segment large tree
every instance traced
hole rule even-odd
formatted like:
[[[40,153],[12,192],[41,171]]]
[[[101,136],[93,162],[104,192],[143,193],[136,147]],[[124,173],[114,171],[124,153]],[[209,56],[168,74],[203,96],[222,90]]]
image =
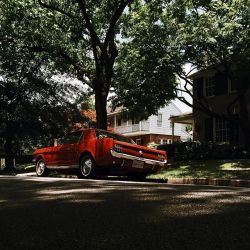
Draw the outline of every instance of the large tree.
[[[215,1],[211,0],[110,0],[102,0],[98,1],[88,0],[25,0],[6,0],[0,8],[3,8],[11,26],[15,27],[15,35],[25,47],[31,51],[47,55],[50,67],[75,76],[90,87],[95,96],[95,106],[97,114],[97,126],[101,128],[107,128],[107,114],[106,107],[108,94],[112,86],[116,96],[112,102],[116,105],[122,105],[133,111],[136,115],[147,116],[156,112],[158,107],[167,103],[169,99],[175,97],[176,88],[174,72],[182,77],[186,77],[183,67],[186,63],[190,63],[196,67],[202,68],[212,63],[218,63],[218,58],[225,62],[229,62],[229,55],[242,55],[248,47],[248,17],[249,13],[248,0]]]
[[[72,93],[70,86],[66,86],[61,83],[57,82],[50,78],[43,67],[39,69],[40,62],[33,61],[15,63],[9,61],[0,64],[1,79],[0,84],[0,137],[3,141],[4,152],[5,156],[6,169],[10,170],[14,169],[13,160],[21,148],[22,144],[26,144],[25,149],[32,142],[32,144],[38,146],[38,141],[48,141],[49,139],[56,138],[76,122],[84,121],[76,105],[71,100],[68,94]]]
[[[26,145],[33,140],[55,138],[75,122],[84,120],[77,107],[77,98],[72,98],[72,95],[79,90],[66,79],[61,81],[59,75],[56,78],[55,72],[51,73],[46,55],[42,55],[29,51],[20,40],[16,31],[16,27],[9,22],[9,17],[2,7],[1,9],[0,22],[0,35],[1,39],[0,56],[0,136],[4,151],[6,162],[6,169],[13,170],[13,160],[22,143]]]
[[[150,115],[157,113],[159,107],[166,105],[169,101],[175,97],[176,80],[175,71],[175,67],[173,60],[179,65],[184,64],[178,59],[179,52],[172,44],[172,40],[176,32],[176,28],[173,23],[174,19],[169,17],[169,10],[175,1],[159,1],[154,0],[150,1],[138,1],[135,7],[125,14],[123,18],[124,26],[121,35],[122,41],[119,46],[120,52],[117,59],[117,63],[115,68],[114,89],[114,94],[111,98],[114,107],[121,106],[125,108],[126,113],[141,119],[146,118]]]
[[[5,13],[9,19],[9,23],[16,28],[16,36],[24,46],[31,51],[49,55],[50,66],[75,76],[84,83],[88,85],[93,92],[95,97],[95,106],[97,118],[97,127],[107,129],[107,98],[112,86],[116,87],[119,80],[114,81],[114,69],[120,48],[120,44],[128,42],[121,39],[121,34],[126,27],[126,19],[128,13],[133,13],[143,6],[148,6],[157,14],[159,9],[157,1],[123,0],[102,0],[98,1],[88,0],[57,0],[53,1],[47,0],[6,0],[1,8],[5,8]],[[155,84],[159,82],[159,78],[165,79],[160,88],[166,92],[158,97],[165,100],[156,103],[161,104],[169,98],[168,91],[172,92],[171,88],[168,88],[168,83],[173,84],[173,74],[164,61],[164,66],[157,70],[152,81],[156,80]],[[156,68],[155,61],[151,60],[148,64],[151,72]],[[150,79],[148,79],[146,86],[151,88]],[[151,55],[148,55],[144,60],[150,60]],[[143,20],[145,16],[141,15],[139,19]],[[154,2],[154,8],[150,2]],[[162,3],[160,0],[160,8]]]
[[[105,0],[101,1],[83,0],[75,0],[77,1],[65,0],[52,1],[44,0],[30,0],[26,1],[18,0],[9,0],[3,3],[7,16],[9,14],[10,24],[16,26],[16,33],[19,37],[21,41],[25,41],[25,46],[31,51],[46,53],[51,56],[50,59],[55,68],[76,76],[90,87],[93,91],[95,95],[95,105],[97,117],[97,126],[101,128],[107,128],[107,110],[106,112],[107,99],[113,74],[113,66],[118,53],[116,43],[116,36],[119,32],[119,20],[124,10],[131,0],[111,1]]]
[[[185,83],[184,88],[180,91],[192,96],[193,102],[191,105],[185,98],[178,96],[179,99],[188,105],[205,113],[213,117],[226,119],[240,127],[244,135],[245,143],[244,147],[250,147],[250,141],[249,131],[250,127],[250,115],[247,106],[247,93],[250,87],[250,21],[250,0],[234,0],[224,1],[220,0],[218,1],[190,1],[189,9],[185,11],[185,18],[179,24],[179,33],[175,40],[183,52],[184,61],[191,65],[191,73],[198,69],[199,70],[210,68],[216,72],[215,76],[217,83],[222,85],[224,80],[229,79],[236,84],[237,94],[233,100],[228,104],[226,113],[219,113],[211,109],[208,103],[203,100],[199,100],[192,94],[193,83],[189,78],[189,73],[185,72],[181,66],[176,64],[176,71],[178,75]],[[239,107],[239,116],[233,115],[233,108],[237,103]]]
[[[132,111],[136,110],[140,114],[144,114],[145,105],[149,106],[149,110],[153,111],[166,100],[166,95],[172,94],[172,98],[177,98],[189,106],[199,110],[213,117],[231,120],[238,123],[245,135],[245,145],[249,146],[249,115],[247,109],[246,93],[250,86],[250,31],[249,27],[250,13],[250,0],[233,0],[225,1],[219,0],[215,1],[209,0],[178,0],[176,1],[158,1],[158,8],[155,8],[155,2],[151,1],[146,5],[142,3],[140,7],[127,14],[125,21],[126,26],[122,34],[125,42],[121,47],[121,52],[118,58],[119,63],[117,69],[119,81],[114,91],[116,94],[113,98],[114,105],[123,105]],[[222,114],[210,109],[208,103],[197,99],[192,93],[193,83],[188,76],[198,70],[209,68],[217,71],[217,77],[227,78],[237,82],[238,96],[228,105],[227,114]],[[160,79],[162,69],[166,74],[165,79],[169,81],[172,76],[170,72],[174,72],[177,77],[184,82],[184,86],[170,85],[164,86],[164,79]],[[239,119],[232,115],[232,107],[238,101],[240,108],[240,114]],[[183,93],[190,96],[193,102],[189,102],[183,95]],[[174,90],[163,92],[168,86]],[[187,73],[187,63],[190,68]],[[137,105],[143,99],[142,105]]]

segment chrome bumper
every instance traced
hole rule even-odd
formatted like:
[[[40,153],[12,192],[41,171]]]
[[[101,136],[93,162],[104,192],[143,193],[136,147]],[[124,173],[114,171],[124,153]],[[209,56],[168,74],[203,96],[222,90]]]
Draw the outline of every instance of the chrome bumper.
[[[145,158],[142,158],[126,154],[122,153],[119,153],[113,150],[110,151],[112,156],[117,158],[124,159],[133,160],[137,160],[145,162],[147,164],[153,165],[156,166],[162,167],[166,166],[167,160],[163,161],[154,160]]]

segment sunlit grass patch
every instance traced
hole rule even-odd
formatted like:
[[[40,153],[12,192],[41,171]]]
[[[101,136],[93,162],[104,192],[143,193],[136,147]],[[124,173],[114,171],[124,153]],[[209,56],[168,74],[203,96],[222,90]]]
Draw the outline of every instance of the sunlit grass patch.
[[[159,172],[151,175],[147,178],[159,179],[158,178],[164,179],[171,178],[214,178],[237,179],[250,179],[250,160],[246,159],[239,160],[207,160],[175,162],[170,164],[165,168]]]

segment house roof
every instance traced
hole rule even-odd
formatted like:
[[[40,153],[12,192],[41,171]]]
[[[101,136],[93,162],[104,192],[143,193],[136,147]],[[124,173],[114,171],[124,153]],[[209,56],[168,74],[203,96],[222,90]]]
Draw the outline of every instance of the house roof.
[[[110,108],[107,109],[108,115],[108,116],[112,116],[116,114],[122,113],[123,110],[124,112],[124,107],[118,107],[114,110],[113,110]],[[168,105],[165,106],[167,106],[171,104],[172,105],[180,112],[182,112],[180,108],[175,104],[171,101]]]
[[[108,115],[109,116],[111,116],[117,114],[122,113],[122,112],[124,108],[122,107],[118,107],[114,110],[113,110],[110,108],[107,109]]]
[[[224,69],[223,65],[213,65],[209,66],[203,69],[201,69],[197,71],[189,76],[187,76],[191,79],[194,79],[205,73],[211,72],[211,73],[217,70],[222,70]]]
[[[169,120],[171,120],[171,122],[176,123],[187,124],[191,124],[192,126],[193,122],[193,113],[182,113],[182,114],[174,116],[170,116]]]

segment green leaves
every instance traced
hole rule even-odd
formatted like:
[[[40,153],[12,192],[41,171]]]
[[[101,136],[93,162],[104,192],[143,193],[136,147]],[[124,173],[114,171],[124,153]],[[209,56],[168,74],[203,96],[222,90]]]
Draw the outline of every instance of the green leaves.
[[[51,71],[55,70],[76,77],[93,88],[95,93],[100,92],[107,93],[111,85],[116,95],[113,99],[113,104],[117,106],[122,105],[140,116],[147,116],[157,111],[158,107],[167,103],[176,93],[176,84],[175,73],[179,73],[187,62],[201,68],[208,65],[227,62],[242,58],[249,58],[249,5],[249,0],[231,0],[227,1],[219,0],[136,0],[132,1],[102,0],[78,0],[74,1],[68,0],[16,0],[5,0],[0,8],[0,41],[1,45],[0,50],[2,63],[8,63],[8,58],[12,57],[12,64],[7,67],[16,68],[16,63],[28,58],[35,60],[40,58]],[[16,53],[12,54],[13,48]]]

